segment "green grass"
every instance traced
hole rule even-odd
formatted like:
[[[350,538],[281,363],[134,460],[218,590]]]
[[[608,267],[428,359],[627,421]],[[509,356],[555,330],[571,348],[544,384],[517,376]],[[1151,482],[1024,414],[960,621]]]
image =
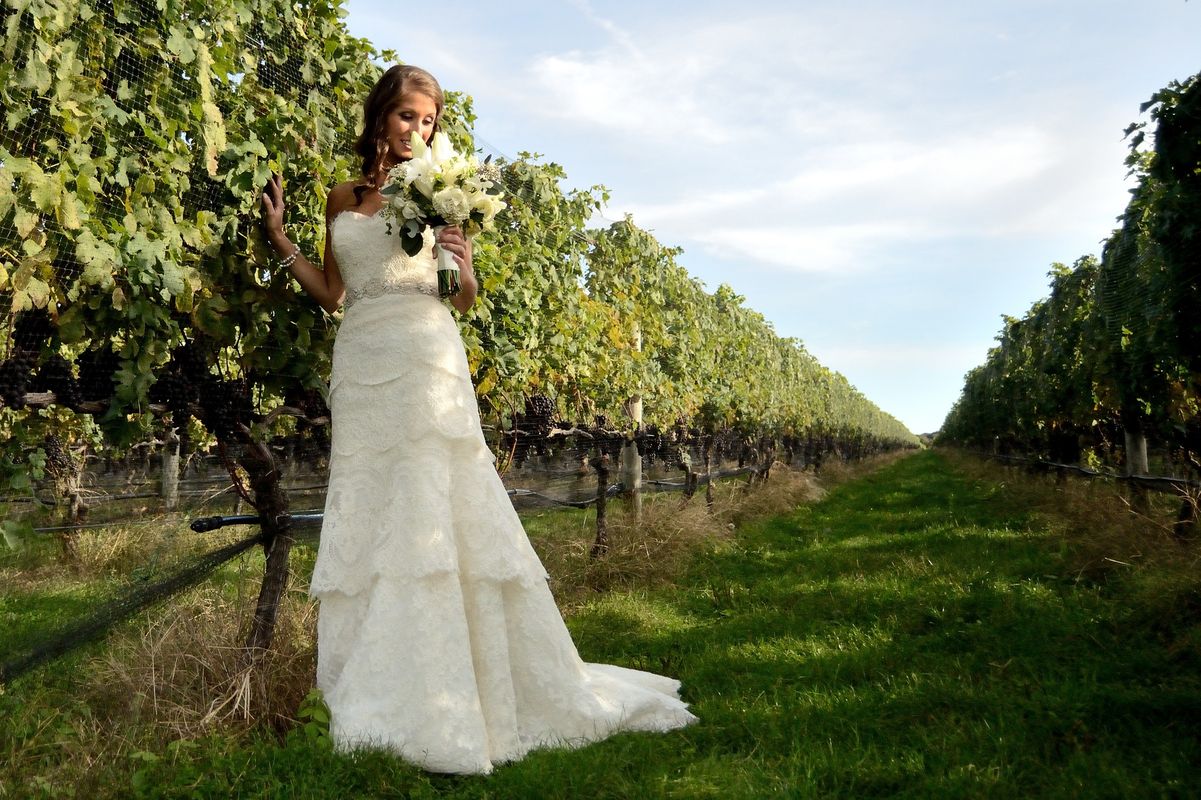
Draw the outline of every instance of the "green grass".
[[[659,671],[679,677],[701,723],[666,735],[625,734],[578,751],[540,751],[487,777],[430,776],[384,755],[337,756],[296,728],[282,741],[264,733],[220,735],[165,745],[144,732],[126,733],[133,742],[84,772],[56,757],[56,748],[89,709],[72,705],[69,680],[51,668],[0,694],[0,717],[20,721],[0,728],[0,760],[15,753],[20,773],[0,778],[0,796],[276,797],[600,798],[885,797],[1192,797],[1201,767],[1201,682],[1198,665],[1195,609],[1196,590],[1156,600],[1130,579],[1082,581],[1072,559],[1072,544],[997,482],[966,476],[939,454],[925,451],[832,490],[823,501],[739,530],[736,539],[698,554],[676,587],[609,592],[586,605],[567,620],[584,659]],[[47,597],[47,615],[67,599]],[[532,530],[555,522],[548,516],[528,525]]]

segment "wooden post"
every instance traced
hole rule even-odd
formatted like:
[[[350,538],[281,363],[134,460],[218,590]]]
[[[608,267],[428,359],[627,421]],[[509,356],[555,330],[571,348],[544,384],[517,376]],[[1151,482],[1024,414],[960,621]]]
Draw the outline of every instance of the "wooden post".
[[[761,442],[761,450],[764,454],[764,462],[761,466],[759,476],[760,482],[765,482],[769,479],[771,467],[774,463],[777,449],[777,441],[764,439]]]
[[[680,466],[684,474],[684,500],[681,506],[685,505],[694,496],[697,484],[697,473],[692,469],[691,456],[684,450]]]
[[[1146,475],[1149,471],[1146,435],[1140,430],[1132,430],[1128,427],[1125,431],[1126,454],[1126,475]]]
[[[590,552],[590,558],[595,559],[606,552],[608,548],[606,511],[610,461],[607,453],[602,450],[599,456],[593,459],[591,463],[597,474],[596,519],[596,538]]]
[[[621,453],[621,479],[624,487],[623,496],[636,524],[641,520],[642,504],[641,488],[642,482],[642,467],[641,458],[634,436],[641,433],[643,415],[642,411],[642,394],[638,393],[630,397],[626,404],[626,410],[633,424],[633,434],[629,435],[623,445]],[[641,335],[640,322],[634,321],[634,351],[641,351]]]
[[[633,434],[629,434],[623,444],[621,452],[621,479],[623,486],[623,497],[635,523],[641,521],[642,503],[641,489],[642,481],[641,458]]]
[[[1126,476],[1147,475],[1149,471],[1146,436],[1141,429],[1141,424],[1137,423],[1133,425],[1127,425],[1124,431],[1126,452]],[[1132,508],[1139,513],[1147,513],[1149,509],[1149,501],[1146,488],[1132,480],[1130,484]]]
[[[712,513],[714,506],[712,470],[712,454],[714,442],[714,433],[707,433],[704,439],[703,451],[705,466],[705,471],[707,483],[706,488],[706,501],[707,509]]]
[[[744,467],[747,461],[750,461],[752,466],[746,475],[746,479],[742,489],[743,493],[749,493],[754,486],[757,473],[759,455],[757,450],[744,441],[741,449],[740,462],[740,468]]]
[[[58,499],[67,500],[68,509],[63,522],[71,527],[80,524],[87,509],[82,500],[81,490],[82,472],[81,462],[74,457],[67,442],[56,434],[50,433],[44,439],[42,445],[46,457],[45,466],[45,475],[52,481],[57,504]],[[68,530],[57,533],[64,560],[73,566],[78,566],[78,556],[76,531]]]
[[[300,472],[300,457],[298,456],[295,438],[290,438],[286,445],[284,455],[285,461],[283,468],[285,478],[290,482],[297,482]]]
[[[171,511],[176,510],[179,501],[180,459],[180,441],[173,426],[168,425],[165,433],[162,454],[160,493],[166,510]]]

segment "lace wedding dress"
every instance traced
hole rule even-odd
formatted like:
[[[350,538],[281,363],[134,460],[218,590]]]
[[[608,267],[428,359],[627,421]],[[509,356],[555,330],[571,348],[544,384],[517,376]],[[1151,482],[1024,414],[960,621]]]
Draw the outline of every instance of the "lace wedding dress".
[[[343,751],[363,745],[386,748],[432,772],[489,773],[494,763],[516,760],[538,746],[579,746],[624,730],[665,731],[696,721],[678,695],[679,681],[652,673],[581,661],[548,588],[547,576],[508,498],[483,435],[463,344],[449,309],[437,296],[432,232],[418,256],[408,257],[382,217],[343,211],[331,223],[332,246],[346,285],[345,313],[335,344],[329,393],[332,416],[331,464],[325,516],[309,595],[319,599],[317,682],[331,711],[331,737]]]

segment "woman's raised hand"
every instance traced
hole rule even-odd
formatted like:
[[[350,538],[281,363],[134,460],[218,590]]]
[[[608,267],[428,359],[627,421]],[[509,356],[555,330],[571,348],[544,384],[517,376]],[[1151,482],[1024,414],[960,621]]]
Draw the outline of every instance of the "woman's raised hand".
[[[460,267],[470,266],[471,254],[471,248],[468,240],[459,226],[447,225],[438,231],[437,243],[446,250],[451,253]]]
[[[262,195],[262,214],[263,222],[268,234],[277,234],[282,233],[284,208],[282,186],[282,177],[277,174],[273,174]]]

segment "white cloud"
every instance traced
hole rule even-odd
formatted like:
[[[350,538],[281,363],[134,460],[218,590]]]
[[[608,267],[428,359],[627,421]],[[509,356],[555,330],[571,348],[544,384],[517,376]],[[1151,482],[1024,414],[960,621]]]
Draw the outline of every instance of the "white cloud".
[[[924,234],[912,226],[884,223],[854,223],[822,226],[762,227],[747,226],[718,228],[697,231],[689,237],[699,243],[712,255],[753,268],[767,266],[798,272],[839,272],[858,271],[871,266],[873,254],[891,242],[919,238]]]
[[[901,53],[892,28],[849,31],[846,17],[771,13],[716,20],[694,17],[688,25],[635,27],[599,16],[584,0],[572,0],[589,25],[602,30],[609,41],[589,50],[574,49],[535,56],[524,69],[528,81],[519,98],[529,116],[572,132],[635,181],[615,185],[614,218],[629,210],[640,225],[661,232],[670,244],[699,245],[715,255],[806,271],[830,271],[873,262],[876,254],[902,244],[947,237],[983,237],[1095,228],[1108,206],[1100,187],[1113,179],[1096,171],[1088,119],[1073,118],[1071,109],[1019,114],[1003,106],[941,104],[922,96],[910,78],[889,75]],[[823,80],[863,90],[849,97]],[[767,247],[745,244],[751,237]]]
[[[600,16],[583,0],[572,0],[588,22],[606,32],[611,44],[588,50],[575,48],[536,55],[528,64],[522,101],[527,112],[535,117],[595,129],[625,141],[712,146],[769,138],[780,132],[783,117],[794,118],[801,128],[827,125],[797,110],[818,110],[827,118],[838,115],[835,101],[825,100],[818,89],[823,81],[836,80],[846,86],[870,86],[873,77],[887,72],[887,52],[895,47],[895,31],[851,30],[850,19],[793,11],[743,10],[737,15],[693,16],[683,25],[676,15],[660,23],[627,28]]]

